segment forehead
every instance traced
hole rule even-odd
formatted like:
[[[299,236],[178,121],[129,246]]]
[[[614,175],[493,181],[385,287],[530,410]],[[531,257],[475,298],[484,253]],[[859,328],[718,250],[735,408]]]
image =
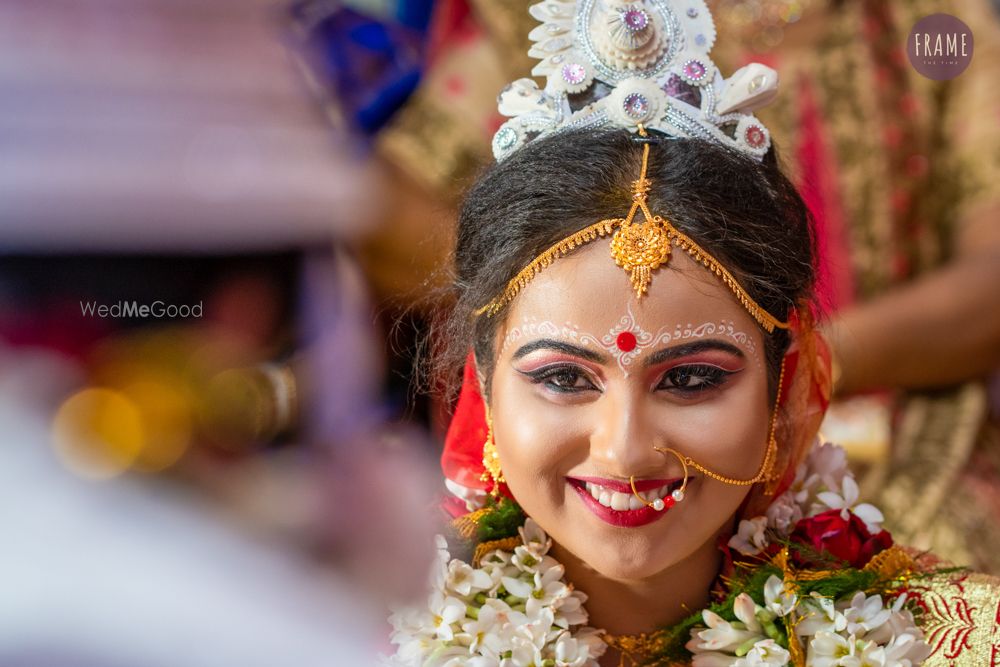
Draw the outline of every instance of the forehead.
[[[646,329],[691,325],[728,320],[762,343],[762,333],[757,324],[719,279],[681,251],[674,249],[667,265],[654,272],[648,291],[641,299],[636,297],[627,272],[617,265],[611,257],[609,240],[601,239],[557,260],[534,277],[513,302],[501,335],[508,329],[530,321],[549,321],[561,326],[568,325],[596,334],[612,329],[628,313],[634,315],[636,322]]]

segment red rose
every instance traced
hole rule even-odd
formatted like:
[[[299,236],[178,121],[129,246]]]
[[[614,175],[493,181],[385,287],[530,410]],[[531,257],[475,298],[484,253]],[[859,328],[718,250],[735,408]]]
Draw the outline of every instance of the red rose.
[[[818,552],[828,554],[856,568],[862,568],[876,554],[892,546],[892,539],[888,532],[884,530],[872,535],[863,521],[852,513],[848,512],[848,519],[841,518],[841,510],[830,510],[798,522],[791,537],[793,543],[809,545]]]

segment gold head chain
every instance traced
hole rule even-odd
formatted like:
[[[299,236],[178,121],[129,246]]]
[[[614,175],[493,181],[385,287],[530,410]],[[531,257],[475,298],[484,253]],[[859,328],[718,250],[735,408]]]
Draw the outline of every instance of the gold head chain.
[[[788,323],[780,321],[756,303],[724,266],[666,219],[651,212],[647,202],[651,182],[647,177],[647,172],[650,148],[647,141],[643,146],[642,165],[639,179],[633,182],[631,198],[633,203],[626,217],[603,220],[576,232],[548,248],[525,267],[509,282],[502,293],[475,312],[475,316],[485,315],[491,318],[512,301],[527,284],[543,269],[574,250],[595,240],[612,234],[611,255],[616,263],[629,273],[632,286],[639,298],[646,294],[654,271],[669,261],[672,246],[678,247],[718,277],[731,291],[751,316],[770,334],[775,328],[788,329]],[[646,131],[640,124],[638,133],[643,137],[649,137]],[[634,220],[640,211],[643,217],[641,224]]]

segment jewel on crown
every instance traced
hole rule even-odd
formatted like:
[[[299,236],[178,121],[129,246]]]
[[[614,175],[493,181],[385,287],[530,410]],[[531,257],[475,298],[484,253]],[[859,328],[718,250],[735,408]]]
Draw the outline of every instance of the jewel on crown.
[[[777,72],[761,64],[749,64],[725,79],[709,57],[716,35],[711,15],[703,0],[546,0],[530,7],[530,14],[541,23],[529,35],[533,43],[529,55],[540,60],[531,75],[546,79],[543,88],[534,79],[522,78],[505,88],[499,99],[499,113],[509,117],[494,136],[493,149],[496,160],[501,160],[532,139],[567,128],[623,127],[636,132],[640,125],[669,136],[709,139],[761,160],[771,146],[769,132],[751,113],[770,102],[777,93]]]

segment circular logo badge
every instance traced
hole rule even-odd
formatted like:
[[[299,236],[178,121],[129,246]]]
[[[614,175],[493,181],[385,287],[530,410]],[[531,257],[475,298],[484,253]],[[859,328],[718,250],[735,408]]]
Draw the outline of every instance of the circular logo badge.
[[[970,64],[973,56],[973,36],[970,27],[958,18],[949,14],[939,13],[924,17],[915,24],[909,34],[906,50],[911,65],[922,75],[933,80],[946,80],[954,78],[961,74]]]

